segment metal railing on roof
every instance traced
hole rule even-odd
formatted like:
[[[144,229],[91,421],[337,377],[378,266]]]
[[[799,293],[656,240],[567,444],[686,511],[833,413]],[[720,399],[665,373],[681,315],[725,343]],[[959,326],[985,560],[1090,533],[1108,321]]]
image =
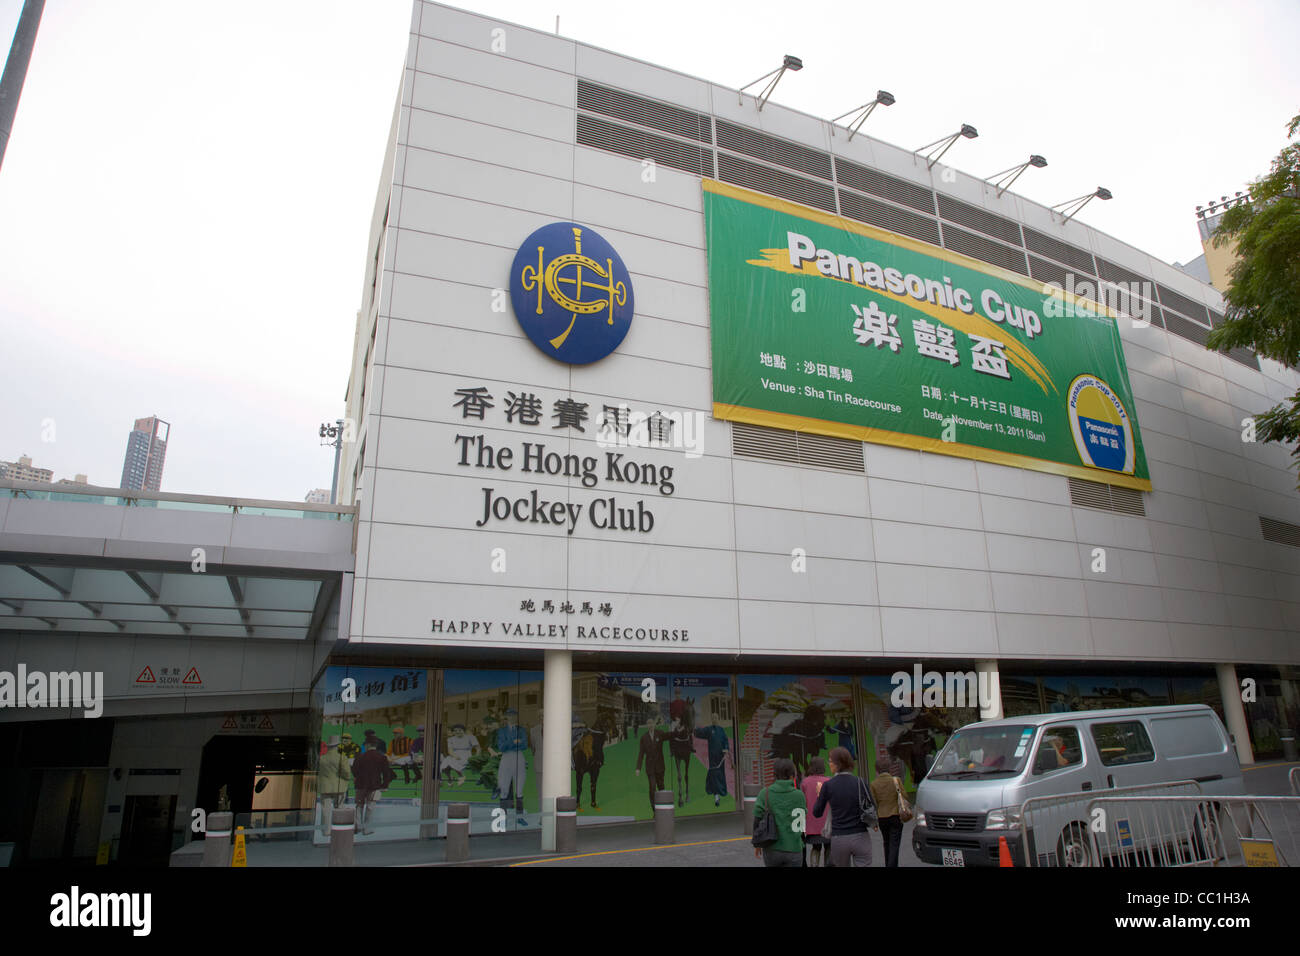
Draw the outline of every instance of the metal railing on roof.
[[[325,520],[354,521],[358,508],[354,505],[338,505],[199,495],[188,495],[83,485],[65,485],[0,479],[0,498],[58,501],[128,507],[144,507],[160,509]]]

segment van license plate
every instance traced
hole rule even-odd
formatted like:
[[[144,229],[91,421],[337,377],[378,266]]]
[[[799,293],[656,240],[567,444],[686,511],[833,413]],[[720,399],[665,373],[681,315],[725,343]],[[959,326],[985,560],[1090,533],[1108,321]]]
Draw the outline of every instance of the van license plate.
[[[958,849],[942,849],[942,864],[945,866],[951,866],[964,867],[964,855],[962,850]]]

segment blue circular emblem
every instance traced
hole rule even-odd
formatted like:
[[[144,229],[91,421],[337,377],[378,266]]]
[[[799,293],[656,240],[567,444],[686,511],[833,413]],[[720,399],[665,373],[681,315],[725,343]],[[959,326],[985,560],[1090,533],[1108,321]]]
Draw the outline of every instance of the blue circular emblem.
[[[593,230],[571,222],[549,224],[533,232],[518,249],[511,268],[510,293],[515,316],[527,336],[543,353],[568,364],[581,365],[598,361],[616,349],[628,332],[635,311],[631,278],[620,256],[604,238]]]

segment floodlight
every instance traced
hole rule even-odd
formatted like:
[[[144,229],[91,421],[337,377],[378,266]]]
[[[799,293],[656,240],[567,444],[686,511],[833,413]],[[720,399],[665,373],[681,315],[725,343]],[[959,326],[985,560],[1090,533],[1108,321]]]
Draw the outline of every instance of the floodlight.
[[[958,131],[924,146],[914,152],[918,155],[926,154],[927,161],[927,170],[932,168],[957,139],[964,138],[972,139],[978,137],[978,131],[973,125],[963,123]]]
[[[771,77],[771,81],[756,98],[758,111],[762,109],[786,70],[797,71],[803,69],[803,63],[800,58],[790,55],[784,55],[782,66],[767,73],[740,89],[738,102],[743,105],[743,91]]]
[[[1025,162],[1009,168],[986,178],[985,182],[991,182],[997,189],[996,195],[1000,197],[1028,167],[1042,168],[1047,165],[1047,161],[1041,155],[1033,154]]]
[[[888,106],[893,105],[896,101],[894,96],[887,91],[878,90],[875,99],[832,120],[832,124],[854,114],[859,114],[850,126],[849,140],[851,140],[866,119],[878,105]]]

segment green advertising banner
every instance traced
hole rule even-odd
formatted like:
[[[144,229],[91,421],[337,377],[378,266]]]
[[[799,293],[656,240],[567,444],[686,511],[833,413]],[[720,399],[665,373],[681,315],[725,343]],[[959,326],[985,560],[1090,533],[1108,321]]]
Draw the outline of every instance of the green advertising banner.
[[[703,181],[711,314],[714,417],[911,448],[1095,480],[1142,490],[1151,488],[1116,319],[1106,308],[997,267],[925,243],[731,185]]]

